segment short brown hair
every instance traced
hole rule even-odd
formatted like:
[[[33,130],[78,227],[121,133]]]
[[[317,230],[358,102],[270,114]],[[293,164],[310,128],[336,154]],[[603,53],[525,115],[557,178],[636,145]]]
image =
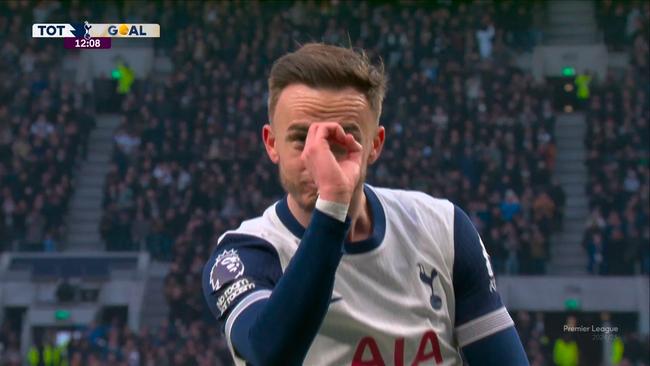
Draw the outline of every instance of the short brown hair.
[[[341,89],[352,86],[367,97],[371,110],[376,113],[377,120],[381,114],[382,104],[386,90],[387,80],[381,60],[375,65],[371,63],[369,58],[363,50],[357,50],[319,43],[308,43],[293,52],[287,54],[276,60],[272,67],[268,81],[269,92],[268,103],[269,120],[271,119],[280,94],[288,86],[294,84],[304,84],[313,88],[322,88]]]

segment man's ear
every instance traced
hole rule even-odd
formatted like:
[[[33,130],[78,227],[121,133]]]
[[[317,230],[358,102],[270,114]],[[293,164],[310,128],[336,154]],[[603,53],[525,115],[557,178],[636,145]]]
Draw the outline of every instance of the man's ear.
[[[279,156],[277,152],[275,144],[276,140],[273,130],[270,124],[266,124],[263,126],[262,135],[263,141],[268,155],[273,163],[277,164],[279,160]]]
[[[377,130],[377,132],[372,142],[372,149],[371,149],[368,161],[369,164],[373,164],[379,157],[383,148],[385,139],[385,128],[380,125]]]

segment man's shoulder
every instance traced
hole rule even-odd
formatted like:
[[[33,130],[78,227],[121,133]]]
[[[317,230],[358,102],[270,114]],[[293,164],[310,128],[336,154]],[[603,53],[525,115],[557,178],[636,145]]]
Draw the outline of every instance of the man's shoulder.
[[[252,240],[256,239],[261,242],[272,244],[278,242],[278,238],[282,238],[289,237],[288,233],[284,229],[275,212],[275,204],[270,206],[259,216],[245,220],[237,228],[231,229],[223,233],[219,238],[219,246],[236,238],[248,237]]]
[[[447,199],[437,198],[420,191],[388,188],[378,188],[372,187],[373,191],[377,194],[384,208],[386,216],[394,223],[401,223],[405,225],[409,222],[427,231],[432,230],[447,232],[453,228],[454,218],[454,204]]]
[[[378,187],[371,187],[375,193],[379,196],[382,201],[392,209],[412,210],[425,211],[430,213],[434,212],[438,214],[446,215],[453,214],[453,209],[454,205],[447,199],[435,197],[423,192],[414,190],[401,189]]]

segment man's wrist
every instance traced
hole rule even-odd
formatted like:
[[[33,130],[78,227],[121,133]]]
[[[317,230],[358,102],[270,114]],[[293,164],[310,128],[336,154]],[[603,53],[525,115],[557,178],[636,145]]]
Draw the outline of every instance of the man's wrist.
[[[316,202],[315,207],[317,209],[321,212],[325,214],[342,222],[346,222],[345,221],[349,207],[349,204],[331,201],[319,197]]]
[[[331,190],[319,189],[318,193],[318,197],[326,201],[349,205],[352,198],[352,192],[348,193],[344,191],[336,190]]]

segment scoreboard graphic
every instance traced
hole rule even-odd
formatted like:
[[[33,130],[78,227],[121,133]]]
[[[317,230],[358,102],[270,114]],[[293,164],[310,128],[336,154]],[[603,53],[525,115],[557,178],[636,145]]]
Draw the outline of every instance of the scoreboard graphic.
[[[37,23],[32,25],[32,38],[63,38],[64,42],[64,47],[70,49],[106,49],[111,48],[111,40],[114,38],[160,38],[160,25],[152,23],[135,24],[119,23],[112,24],[102,23],[91,23],[85,21],[82,23]]]

